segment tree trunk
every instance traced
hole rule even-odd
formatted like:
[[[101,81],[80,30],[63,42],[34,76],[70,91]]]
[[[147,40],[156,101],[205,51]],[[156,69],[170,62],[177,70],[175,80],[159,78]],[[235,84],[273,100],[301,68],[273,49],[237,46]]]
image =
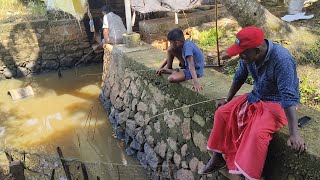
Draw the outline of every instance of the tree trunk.
[[[226,7],[228,11],[238,22],[241,27],[252,26],[256,26],[261,28],[265,30],[266,37],[271,38],[279,38],[284,39],[288,38],[291,39],[291,33],[295,31],[294,27],[284,22],[272,14],[265,8],[256,0],[220,0],[220,2]]]

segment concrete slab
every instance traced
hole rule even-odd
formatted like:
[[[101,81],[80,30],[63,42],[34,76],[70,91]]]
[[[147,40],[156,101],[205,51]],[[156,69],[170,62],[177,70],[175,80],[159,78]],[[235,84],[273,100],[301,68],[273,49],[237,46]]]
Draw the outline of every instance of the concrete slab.
[[[141,45],[133,48],[126,48],[124,44],[115,45],[114,48],[115,46],[117,50],[125,54],[128,53],[139,51],[143,51],[155,48],[143,42],[142,42],[139,44]]]
[[[232,83],[232,78],[220,73],[213,69],[207,68],[205,70],[204,76],[199,79],[204,89],[198,93],[210,99],[222,98],[226,96]],[[162,52],[155,48],[150,48],[146,51],[138,51],[125,54],[127,58],[139,63],[141,68],[143,67],[147,68],[151,71],[154,71],[154,76],[157,77],[155,72],[160,66],[162,62],[166,57],[166,53]],[[238,93],[238,95],[246,93],[252,91],[252,86],[245,84]],[[179,84],[188,89],[192,89],[192,81],[186,81]],[[178,68],[177,60],[175,60],[174,65],[175,68]],[[168,75],[162,75],[160,78],[167,79]],[[144,69],[135,69],[138,70],[146,70]],[[122,50],[125,50],[122,46]],[[172,84],[173,87],[176,84]]]

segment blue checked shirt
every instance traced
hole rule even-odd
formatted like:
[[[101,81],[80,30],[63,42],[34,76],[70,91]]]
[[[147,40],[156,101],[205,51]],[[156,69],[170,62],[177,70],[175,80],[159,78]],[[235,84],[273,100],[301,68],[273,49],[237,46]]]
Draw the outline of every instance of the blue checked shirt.
[[[300,100],[299,87],[299,80],[297,76],[296,64],[293,58],[287,49],[278,44],[276,44],[269,40],[266,41],[268,45],[268,49],[267,54],[263,62],[257,67],[255,63],[247,64],[241,59],[240,62],[240,67],[238,68],[234,77],[234,83],[238,85],[243,85],[248,76],[248,72],[253,77],[254,81],[254,86],[252,92],[247,95],[247,99],[249,103],[257,102],[261,100],[264,101],[268,101],[277,102],[281,104],[282,108],[286,108],[292,106],[294,106],[298,104]]]

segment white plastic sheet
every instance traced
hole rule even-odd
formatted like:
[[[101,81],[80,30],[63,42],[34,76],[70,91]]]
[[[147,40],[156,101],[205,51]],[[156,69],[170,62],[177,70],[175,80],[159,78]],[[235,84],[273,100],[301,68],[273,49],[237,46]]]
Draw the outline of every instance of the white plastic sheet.
[[[177,12],[180,10],[184,10],[193,8],[201,5],[202,0],[131,0],[131,5],[134,10],[139,12],[144,13],[160,11],[170,11]]]
[[[291,15],[292,14],[288,15],[286,15],[280,19],[284,20],[282,21],[290,22],[298,20],[309,19],[313,18],[315,16],[311,14],[312,15],[305,15],[305,12],[301,12],[303,13],[299,13]]]

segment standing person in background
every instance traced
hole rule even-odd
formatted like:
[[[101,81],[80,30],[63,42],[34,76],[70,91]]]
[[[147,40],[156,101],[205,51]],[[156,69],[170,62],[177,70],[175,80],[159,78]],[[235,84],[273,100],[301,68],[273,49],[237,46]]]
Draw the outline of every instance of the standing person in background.
[[[103,21],[103,25],[102,27],[103,31],[103,35],[104,39],[102,40],[103,46],[104,47],[109,43],[116,44],[123,43],[123,34],[127,33],[126,32],[126,29],[120,16],[119,16],[112,12],[110,8],[106,5],[102,7]]]
[[[88,0],[87,12],[86,13],[84,16],[83,22],[84,22],[85,29],[89,42],[90,46],[92,46],[93,50],[96,50],[102,43],[102,18],[103,14],[101,12],[101,7],[102,7],[106,4],[104,0]]]

